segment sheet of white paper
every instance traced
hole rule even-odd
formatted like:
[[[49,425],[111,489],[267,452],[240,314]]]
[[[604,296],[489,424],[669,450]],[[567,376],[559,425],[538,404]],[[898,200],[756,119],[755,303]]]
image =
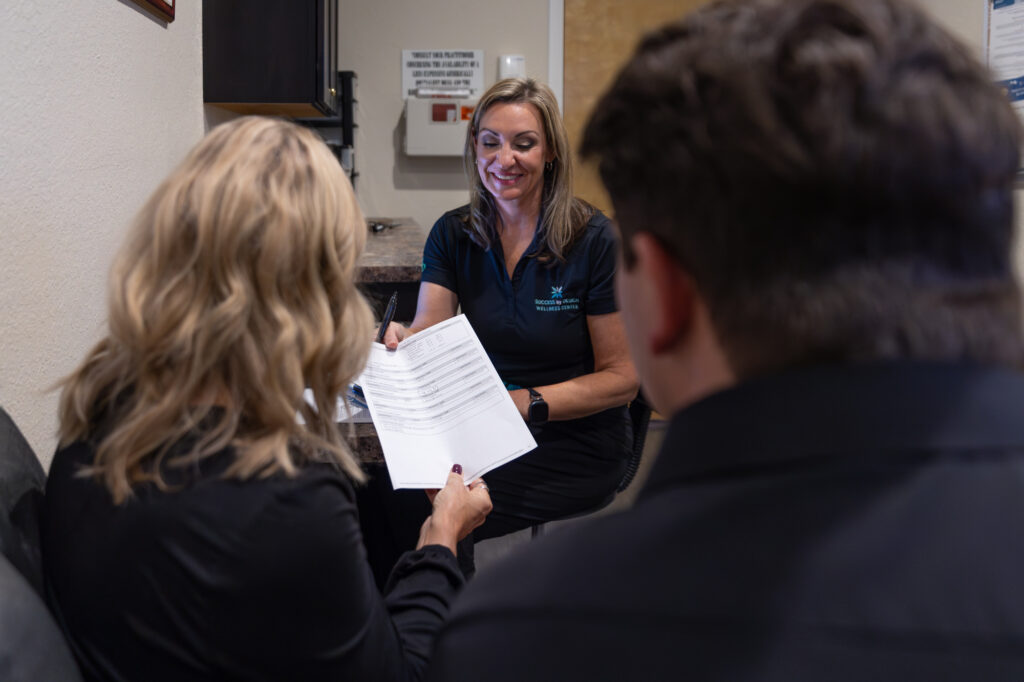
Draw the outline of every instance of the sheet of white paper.
[[[459,315],[409,337],[394,351],[388,351],[382,344],[374,343],[365,369],[358,380],[366,397],[394,488],[442,488],[453,463],[461,464],[466,481],[470,481],[536,447],[535,441],[465,316]]]

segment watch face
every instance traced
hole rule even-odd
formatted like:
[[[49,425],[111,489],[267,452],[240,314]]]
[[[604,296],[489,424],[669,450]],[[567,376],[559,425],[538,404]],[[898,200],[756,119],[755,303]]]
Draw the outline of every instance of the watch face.
[[[541,424],[547,421],[549,412],[547,403],[542,400],[531,402],[528,412],[529,422],[532,424]]]

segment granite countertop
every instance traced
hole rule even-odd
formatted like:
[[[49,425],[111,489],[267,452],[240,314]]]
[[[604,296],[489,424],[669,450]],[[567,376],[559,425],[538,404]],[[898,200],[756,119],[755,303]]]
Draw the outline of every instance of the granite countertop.
[[[378,232],[369,232],[364,252],[359,260],[357,278],[358,283],[397,282],[419,282],[421,269],[423,250],[429,232],[409,217],[390,218],[378,217],[371,217],[367,220],[395,225]]]

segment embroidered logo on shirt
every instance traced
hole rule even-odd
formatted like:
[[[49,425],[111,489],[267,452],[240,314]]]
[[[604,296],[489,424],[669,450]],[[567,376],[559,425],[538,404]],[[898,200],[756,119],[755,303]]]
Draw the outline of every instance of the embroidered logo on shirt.
[[[579,298],[566,298],[564,290],[564,286],[551,286],[550,299],[535,299],[535,306],[537,311],[544,312],[552,312],[568,310],[579,310]]]

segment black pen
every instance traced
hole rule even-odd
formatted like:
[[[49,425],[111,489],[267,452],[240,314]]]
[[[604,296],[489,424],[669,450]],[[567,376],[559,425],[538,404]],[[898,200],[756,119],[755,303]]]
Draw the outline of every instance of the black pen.
[[[385,311],[378,333],[376,341],[379,343],[383,343],[386,331],[392,320],[394,315],[397,303],[397,290],[391,296]]]

